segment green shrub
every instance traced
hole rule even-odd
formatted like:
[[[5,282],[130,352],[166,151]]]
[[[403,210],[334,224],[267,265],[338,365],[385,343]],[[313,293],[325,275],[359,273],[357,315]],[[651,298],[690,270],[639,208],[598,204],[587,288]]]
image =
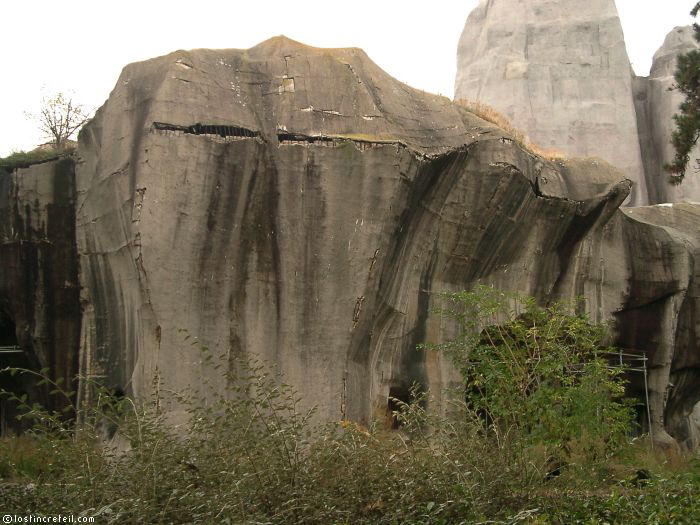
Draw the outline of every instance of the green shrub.
[[[634,413],[630,401],[623,398],[625,386],[623,369],[609,366],[606,356],[613,350],[605,346],[605,328],[591,322],[586,315],[568,313],[574,305],[555,304],[548,307],[539,307],[533,299],[505,293],[479,286],[476,291],[443,295],[444,307],[438,311],[458,322],[459,336],[446,344],[426,346],[447,352],[464,378],[466,403],[480,416],[484,429],[504,451],[517,452],[513,460],[520,464],[523,474],[536,464],[533,459],[559,468],[563,465],[587,469],[594,468],[625,447],[632,429]]]
[[[79,422],[71,424],[37,406],[25,406],[25,418],[32,418],[34,427],[22,440],[30,439],[37,458],[42,458],[42,468],[36,471],[13,469],[13,484],[0,485],[0,495],[6,512],[83,513],[100,517],[104,523],[444,523],[498,513],[503,502],[516,498],[508,485],[509,466],[489,458],[490,441],[476,434],[466,420],[448,422],[422,409],[425,393],[417,394],[413,403],[401,403],[398,413],[404,432],[396,433],[376,424],[365,427],[346,421],[324,425],[312,424],[313,411],[300,412],[298,397],[262,364],[237,363],[228,390],[206,398],[196,391],[182,394],[159,395],[140,403],[128,399],[116,400],[95,384],[93,407],[79,411]],[[188,423],[175,430],[164,407],[177,405],[186,409]],[[118,426],[121,445],[116,449],[102,435],[105,421]],[[455,411],[464,410],[464,403],[455,403]]]
[[[4,168],[8,170],[19,168],[24,168],[34,164],[43,162],[57,158],[62,155],[66,155],[72,153],[73,149],[61,150],[61,151],[53,149],[36,149],[28,152],[22,151],[17,151],[4,158],[0,158],[0,168]]]

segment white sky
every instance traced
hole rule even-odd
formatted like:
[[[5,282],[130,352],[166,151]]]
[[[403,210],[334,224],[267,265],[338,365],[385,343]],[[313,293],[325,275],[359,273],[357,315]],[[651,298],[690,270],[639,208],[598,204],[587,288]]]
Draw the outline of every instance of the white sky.
[[[416,88],[453,97],[457,44],[467,16],[479,0],[354,0],[350,1],[324,0],[138,0],[1,0],[0,61],[3,73],[0,86],[0,157],[16,149],[31,149],[44,140],[33,122],[27,120],[23,112],[37,112],[42,93],[72,92],[75,99],[92,108],[97,108],[106,100],[124,65],[181,49],[204,48],[248,48],[272,36],[282,34],[315,47],[362,47],[380,67],[398,79]],[[696,0],[617,0],[630,58],[637,74],[647,75],[653,55],[673,26],[691,24],[689,13]]]

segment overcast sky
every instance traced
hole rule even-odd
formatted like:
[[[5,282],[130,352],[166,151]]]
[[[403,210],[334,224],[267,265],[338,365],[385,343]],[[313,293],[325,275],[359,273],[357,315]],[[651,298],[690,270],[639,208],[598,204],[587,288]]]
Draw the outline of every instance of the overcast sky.
[[[0,43],[2,79],[0,83],[0,157],[18,149],[31,149],[44,140],[23,112],[37,110],[42,93],[72,92],[75,99],[92,108],[97,108],[106,100],[124,65],[181,49],[204,48],[248,48],[272,36],[281,34],[317,47],[361,47],[381,67],[398,79],[416,88],[453,97],[457,44],[467,16],[479,0],[358,0],[346,1],[324,0],[224,0],[126,0],[110,1],[88,0],[0,0]],[[673,27],[692,23],[689,13],[696,0],[617,0],[630,58],[637,74],[647,75],[653,54]]]

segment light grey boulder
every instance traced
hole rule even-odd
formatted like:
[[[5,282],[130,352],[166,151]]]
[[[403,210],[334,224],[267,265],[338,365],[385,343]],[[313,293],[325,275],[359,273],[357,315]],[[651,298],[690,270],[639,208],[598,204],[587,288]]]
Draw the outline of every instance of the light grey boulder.
[[[614,0],[595,0],[584,2],[576,0],[482,0],[469,16],[458,46],[455,98],[481,101],[500,111],[533,142],[546,150],[557,150],[574,157],[600,157],[621,169],[634,184],[629,204],[642,205],[648,202],[638,137],[632,86],[632,72]]]
[[[320,420],[366,420],[386,413],[389,396],[405,397],[414,380],[432,391],[436,408],[441,406],[443,389],[459,379],[445,355],[415,351],[417,343],[444,340],[454,335],[455,326],[431,314],[438,292],[464,290],[481,283],[534,296],[543,302],[585,295],[594,320],[632,319],[615,328],[614,342],[638,352],[651,351],[629,326],[674,295],[674,308],[685,308],[691,265],[684,237],[650,220],[633,218],[618,209],[631,189],[623,174],[602,160],[547,161],[522,148],[511,136],[446,99],[416,91],[387,76],[359,50],[318,50],[279,36],[249,50],[183,51],[126,67],[108,101],[81,134],[77,172],[77,239],[84,293],[82,352],[93,373],[140,397],[151,394],[155,378],[171,389],[225,389],[201,348],[223,357],[223,367],[234,366],[236,357],[258,356],[275,366],[299,392],[306,407],[315,406]],[[664,428],[665,392],[672,371],[674,340],[692,329],[666,317],[664,323],[649,325],[649,334],[667,345],[651,371],[653,427],[659,442],[674,443]],[[678,395],[694,403],[699,397],[686,390]]]
[[[596,302],[615,328],[615,344],[628,352],[648,357],[648,390],[652,432],[655,442],[661,446],[675,446],[676,442],[692,447],[691,417],[700,384],[698,363],[700,359],[700,324],[696,313],[700,307],[700,275],[697,262],[700,258],[700,204],[677,203],[634,208],[624,207],[598,232],[593,232],[579,246],[577,270],[572,280],[586,283],[581,290],[590,302],[594,295],[603,299]],[[641,400],[645,394],[641,375],[635,372],[631,377],[633,389]],[[611,297],[618,297],[619,306],[610,302]],[[617,290],[611,294],[603,292],[608,287]]]
[[[694,38],[691,26],[675,28],[669,33],[660,49],[656,52],[649,77],[638,77],[634,79],[635,102],[638,120],[639,135],[650,202],[662,203],[667,202],[700,202],[700,176],[696,173],[695,160],[700,157],[700,150],[696,147],[691,154],[691,162],[685,179],[681,185],[675,186],[668,183],[668,175],[662,167],[673,160],[675,152],[670,140],[676,125],[673,118],[684,98],[682,94],[672,89],[678,55],[696,49],[700,46]]]
[[[413,381],[432,391],[430,409],[444,408],[444,389],[460,380],[447,356],[415,350],[418,343],[444,341],[455,336],[456,326],[431,312],[442,292],[470,289],[479,283],[536,297],[541,302],[585,296],[585,307],[595,321],[613,321],[611,342],[651,360],[648,378],[652,432],[657,443],[669,446],[694,440],[693,411],[700,398],[698,377],[698,222],[700,204],[618,209],[630,193],[630,181],[602,159],[548,161],[523,148],[508,134],[448,100],[414,90],[385,74],[360,49],[318,50],[278,36],[249,50],[185,50],[126,67],[109,99],[80,135],[73,187],[72,162],[64,175],[40,164],[21,173],[26,179],[2,172],[0,230],[7,237],[25,216],[10,210],[29,210],[33,226],[15,237],[26,250],[56,210],[54,192],[63,187],[60,229],[48,228],[55,239],[68,238],[66,259],[79,262],[80,296],[72,290],[69,314],[35,330],[37,346],[55,330],[79,332],[64,349],[85,377],[99,377],[110,389],[145,399],[156,393],[176,421],[185,415],[179,406],[165,403],[168,390],[212,396],[231,385],[220,370],[236,371],[237,358],[261,357],[300,393],[302,408],[317,407],[316,419],[365,421],[385,416],[392,396],[406,399]],[[23,307],[20,284],[33,276],[31,266],[18,266],[0,276],[0,305],[9,310]],[[60,288],[61,267],[43,265],[41,274],[54,284],[27,302],[30,310]],[[635,381],[631,392],[644,399],[643,382]],[[31,319],[23,319],[17,331],[32,329]]]
[[[557,253],[571,224],[601,206],[610,214],[628,193],[624,176],[603,162],[574,162],[560,168],[523,150],[508,135],[445,98],[421,93],[387,76],[358,49],[320,50],[279,37],[248,50],[185,50],[126,67],[108,101],[81,133],[77,174],[77,242],[86,301],[83,310],[83,349],[93,370],[115,386],[140,396],[149,395],[155,377],[177,390],[200,387],[209,370],[200,348],[225,357],[227,367],[238,357],[256,355],[275,365],[323,420],[365,420],[386,410],[388,395],[404,394],[416,380],[438,395],[456,376],[445,357],[415,351],[416,344],[448,336],[442,322],[429,315],[436,291],[468,288],[478,279],[494,276],[494,284],[543,297],[551,294],[558,275],[569,262]]]

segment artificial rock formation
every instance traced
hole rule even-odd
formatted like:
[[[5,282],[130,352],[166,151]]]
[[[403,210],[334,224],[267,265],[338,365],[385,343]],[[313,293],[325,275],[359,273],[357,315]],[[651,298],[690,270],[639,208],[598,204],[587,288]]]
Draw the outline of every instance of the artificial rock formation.
[[[26,350],[23,355],[0,353],[0,368],[11,366],[35,369],[49,368],[50,378],[67,378],[66,391],[78,386],[71,381],[79,374],[80,306],[79,297],[78,260],[75,237],[75,186],[73,160],[67,158],[10,171],[0,168],[0,346],[7,347],[18,346]],[[11,376],[6,373],[0,376],[0,387],[18,394],[29,393],[29,402],[41,402],[53,408],[63,408],[68,400],[48,395],[48,389],[35,387],[36,378],[28,376]],[[17,428],[10,405],[3,398],[0,402],[0,428]]]
[[[533,142],[546,149],[557,150],[574,157],[597,156],[620,168],[634,184],[629,205],[645,205],[648,201],[638,137],[632,90],[632,72],[614,0],[594,0],[583,2],[576,0],[481,0],[467,20],[458,48],[455,99],[468,99],[486,103],[501,112]]]
[[[649,77],[635,77],[634,82],[634,91],[640,141],[650,202],[700,202],[700,178],[696,175],[694,166],[689,166],[688,175],[681,185],[673,186],[668,183],[668,174],[664,172],[663,166],[673,160],[675,152],[671,142],[671,136],[675,128],[673,117],[678,111],[678,107],[683,100],[683,95],[673,89],[677,55],[698,49],[699,45],[695,39],[692,26],[675,27],[666,38],[662,46],[655,54]],[[700,157],[700,150],[696,148],[691,154],[691,160]]]
[[[439,408],[443,389],[458,378],[445,356],[415,351],[416,343],[443,340],[454,335],[454,325],[430,313],[438,292],[464,290],[481,283],[536,296],[541,302],[584,295],[593,319],[615,321],[615,341],[632,352],[649,354],[652,430],[658,443],[691,440],[696,431],[692,409],[700,398],[693,375],[697,358],[698,277],[696,270],[698,205],[619,210],[632,185],[620,172],[600,160],[547,161],[523,149],[509,135],[448,100],[411,89],[388,76],[359,49],[315,49],[279,36],[249,50],[183,51],[126,67],[108,101],[81,133],[76,163],[75,233],[81,288],[81,372],[102,378],[110,387],[143,397],[158,385],[182,391],[225,388],[212,363],[235,369],[237,357],[258,356],[275,366],[322,420],[366,420],[385,413],[389,396],[404,398],[414,380],[431,390]]]
[[[635,255],[624,259],[628,267],[627,283],[631,285],[631,292],[626,299],[625,306],[614,313],[618,329],[618,343],[629,348],[641,350],[649,357],[652,369],[649,388],[652,413],[652,426],[657,428],[657,438],[669,436],[658,436],[662,422],[675,438],[690,448],[700,445],[694,410],[700,388],[700,321],[697,313],[700,307],[700,228],[700,204],[679,203],[637,208],[623,209],[625,230],[623,237],[627,252]],[[616,257],[612,251],[609,257]]]

